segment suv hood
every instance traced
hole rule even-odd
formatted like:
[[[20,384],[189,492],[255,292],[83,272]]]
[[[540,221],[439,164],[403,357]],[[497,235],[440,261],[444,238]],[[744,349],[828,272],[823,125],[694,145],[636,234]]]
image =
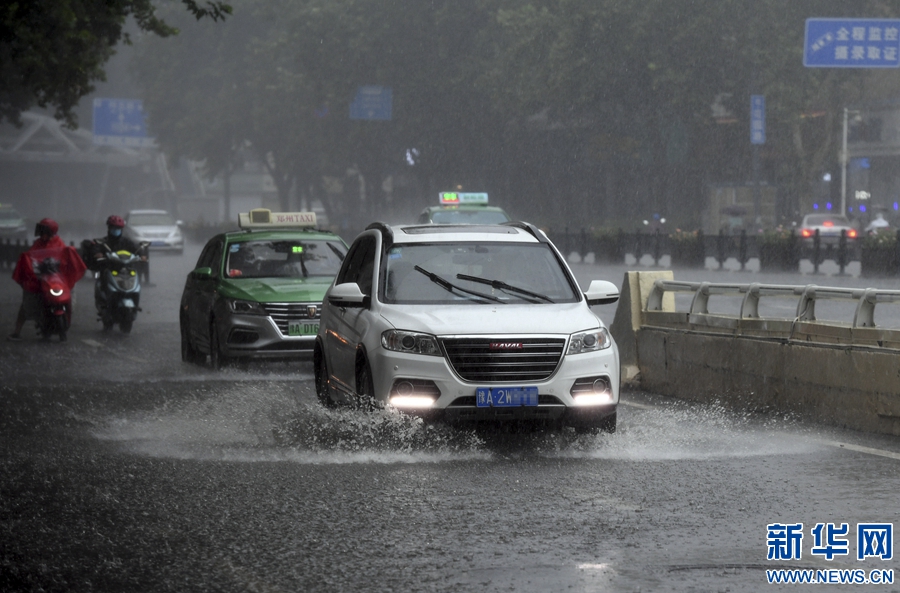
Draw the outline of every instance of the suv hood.
[[[219,292],[226,297],[259,302],[291,302],[322,301],[325,292],[333,281],[333,277],[312,277],[307,279],[295,278],[252,278],[223,280],[220,285]]]
[[[583,302],[563,304],[530,304],[441,306],[425,305],[392,305],[381,310],[382,317],[397,329],[427,333],[437,335],[468,334],[568,334],[599,327],[603,325],[599,318],[588,309]],[[522,320],[528,320],[524,326]]]

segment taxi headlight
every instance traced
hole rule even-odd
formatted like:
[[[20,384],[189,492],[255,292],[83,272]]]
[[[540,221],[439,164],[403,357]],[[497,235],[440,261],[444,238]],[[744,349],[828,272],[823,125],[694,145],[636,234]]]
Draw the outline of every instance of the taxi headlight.
[[[600,328],[587,332],[582,332],[571,335],[569,343],[568,354],[577,354],[587,352],[592,352],[602,350],[610,347],[612,343],[611,336],[606,328]]]
[[[381,344],[386,350],[436,356],[442,356],[435,337],[429,334],[418,333],[398,330],[387,330],[382,335]]]
[[[266,314],[261,305],[257,302],[234,299],[229,299],[228,302],[230,308],[233,312],[241,314],[255,314],[264,315]]]

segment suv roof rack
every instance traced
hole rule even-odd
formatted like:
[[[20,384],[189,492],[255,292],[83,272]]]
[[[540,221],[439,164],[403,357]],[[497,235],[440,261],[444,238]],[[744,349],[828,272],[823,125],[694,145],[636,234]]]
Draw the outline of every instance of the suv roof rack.
[[[543,232],[534,225],[530,223],[522,221],[509,221],[501,224],[506,226],[510,226],[522,229],[526,231],[537,239],[540,243],[549,243],[550,241]]]
[[[384,222],[376,221],[368,225],[365,230],[378,230],[382,236],[383,247],[388,248],[393,244],[393,231],[390,225]]]

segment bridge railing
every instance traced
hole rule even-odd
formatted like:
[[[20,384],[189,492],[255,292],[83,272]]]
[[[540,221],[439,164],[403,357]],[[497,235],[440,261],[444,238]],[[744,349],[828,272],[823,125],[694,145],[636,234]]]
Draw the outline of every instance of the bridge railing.
[[[900,290],[865,288],[824,287],[812,284],[795,286],[754,283],[740,284],[677,281],[660,279],[655,281],[647,299],[646,312],[661,312],[665,311],[664,298],[667,292],[693,293],[688,316],[710,315],[709,304],[710,297],[716,295],[742,297],[739,309],[729,316],[739,320],[757,320],[765,318],[760,313],[760,300],[764,297],[796,298],[797,302],[793,322],[817,322],[816,303],[826,300],[854,301],[857,305],[851,320],[828,320],[854,328],[875,328],[875,308],[879,303],[900,303]]]

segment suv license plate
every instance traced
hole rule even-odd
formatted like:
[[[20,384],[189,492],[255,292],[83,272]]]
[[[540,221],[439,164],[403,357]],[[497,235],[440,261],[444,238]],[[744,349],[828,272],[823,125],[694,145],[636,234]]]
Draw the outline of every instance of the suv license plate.
[[[503,407],[538,406],[538,387],[480,387],[476,389],[476,401],[478,407]]]
[[[288,325],[288,336],[304,336],[317,335],[319,327],[319,321],[313,322],[290,322]]]

